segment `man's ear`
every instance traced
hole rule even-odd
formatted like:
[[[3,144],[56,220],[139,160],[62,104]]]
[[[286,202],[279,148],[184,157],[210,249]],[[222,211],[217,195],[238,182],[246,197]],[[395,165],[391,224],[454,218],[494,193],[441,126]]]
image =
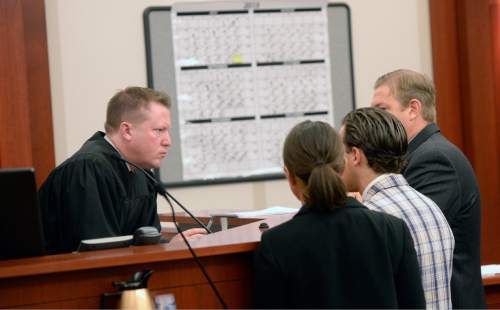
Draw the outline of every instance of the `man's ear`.
[[[409,119],[412,121],[416,119],[417,117],[421,115],[422,109],[422,103],[417,99],[411,99],[408,105]]]
[[[356,147],[352,147],[350,152],[349,153],[351,157],[351,160],[354,166],[357,166],[361,164],[363,152],[358,148]]]
[[[364,168],[364,165],[369,166],[368,161],[365,154],[364,153],[360,148],[354,147],[353,146],[351,153],[353,153],[353,159],[352,157],[353,165],[356,166],[363,166]]]
[[[124,140],[129,141],[132,139],[132,133],[131,133],[133,124],[126,122],[125,121],[120,123],[119,130],[120,135]]]

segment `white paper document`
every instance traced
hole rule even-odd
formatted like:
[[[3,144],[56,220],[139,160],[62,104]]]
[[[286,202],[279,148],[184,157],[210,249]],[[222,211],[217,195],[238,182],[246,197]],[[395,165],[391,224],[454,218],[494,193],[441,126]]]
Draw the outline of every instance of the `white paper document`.
[[[481,272],[482,276],[492,276],[496,274],[500,274],[500,265],[498,264],[493,264],[489,265],[482,265],[481,268]]]
[[[293,208],[277,206],[273,206],[275,207],[271,207],[261,210],[252,211],[230,212],[212,214],[212,216],[224,216],[228,217],[249,218],[259,218],[264,217],[270,215],[293,214],[297,213],[299,209],[297,208]]]

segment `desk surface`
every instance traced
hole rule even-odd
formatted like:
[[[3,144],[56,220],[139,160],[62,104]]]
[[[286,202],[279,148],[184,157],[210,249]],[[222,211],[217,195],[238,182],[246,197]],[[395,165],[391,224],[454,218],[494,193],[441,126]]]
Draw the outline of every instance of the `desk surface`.
[[[73,253],[0,261],[0,279],[23,276],[47,274],[72,270],[80,270],[102,268],[148,262],[165,261],[190,258],[192,257],[183,241],[165,244],[142,246],[133,246],[125,248],[77,253]],[[259,228],[259,223],[266,222],[272,227],[289,219],[292,215],[275,215],[263,220],[256,220],[248,224],[205,236],[198,239],[190,240],[191,245],[200,257],[223,254],[253,251],[260,240],[261,232]],[[500,275],[482,277],[485,286],[500,284]],[[181,214],[179,218],[185,221],[190,219]],[[168,215],[162,216],[168,219]]]
[[[178,308],[220,308],[221,306],[184,243],[180,241],[171,243],[78,253],[74,253],[0,261],[0,308],[98,308],[102,306],[103,294],[116,295],[117,290],[111,283],[129,279],[135,272],[147,269],[154,271],[148,283],[148,287],[153,296],[159,294],[174,293]],[[252,253],[261,238],[261,232],[258,227],[263,220],[255,219],[255,222],[212,234],[190,241],[191,245],[229,307],[234,308],[251,308],[253,259]],[[271,227],[289,219],[291,215],[270,217],[265,220]],[[182,221],[189,222],[189,218]]]
[[[111,285],[113,281],[124,280],[137,270],[148,269],[155,270],[149,287],[153,294],[174,293],[180,308],[207,308],[220,306],[194,262],[185,244],[181,241],[173,243],[144,246],[133,246],[126,248],[79,253],[75,253],[0,261],[0,308],[22,307],[51,308],[98,308],[102,293],[117,291]],[[252,253],[262,236],[258,225],[264,221],[272,227],[289,219],[291,215],[272,216],[238,227],[208,235],[190,242],[231,308],[247,308],[251,306]],[[489,306],[500,306],[500,275],[483,277]]]
[[[102,268],[151,262],[168,261],[191,258],[191,255],[183,241],[164,244],[141,246],[133,246],[125,248],[77,253],[72,253],[37,257],[0,261],[0,279],[24,276],[38,275],[69,271]],[[252,223],[227,230],[204,236],[198,239],[190,240],[191,247],[196,250],[196,254],[200,257],[233,253],[253,251],[260,240],[261,232],[258,227],[260,223],[265,221],[271,227],[289,219],[291,215],[272,216],[264,220],[258,220]]]

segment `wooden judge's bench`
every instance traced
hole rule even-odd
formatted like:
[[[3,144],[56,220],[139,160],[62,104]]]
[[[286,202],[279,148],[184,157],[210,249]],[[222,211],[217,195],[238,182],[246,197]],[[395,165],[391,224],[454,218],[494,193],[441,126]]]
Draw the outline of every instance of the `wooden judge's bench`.
[[[149,269],[154,271],[148,283],[148,289],[152,295],[174,293],[178,308],[220,308],[221,305],[191,255],[183,241],[173,243],[143,246],[133,246],[126,248],[18,259],[0,261],[0,308],[100,308],[103,295],[119,291],[111,284],[116,281],[126,281],[136,272]],[[242,225],[233,228],[208,235],[190,242],[229,308],[251,308],[252,274],[252,255],[261,235],[259,225],[262,220],[229,218],[229,226]],[[265,220],[271,227],[288,219],[290,215],[285,216],[273,216]],[[190,222],[190,219],[178,218],[178,222]],[[207,222],[208,218],[201,217],[202,221]],[[162,216],[162,220],[168,220],[167,216]]]
[[[220,304],[195,262],[186,246],[181,242],[174,243],[143,246],[134,246],[127,248],[0,261],[0,308],[100,308],[104,299],[106,308],[113,302],[113,294],[119,290],[111,284],[116,281],[126,281],[136,272],[146,270],[154,270],[147,287],[152,295],[174,293],[178,308],[222,308]],[[261,236],[260,223],[265,222],[271,227],[289,219],[290,215],[270,216],[265,219],[243,219],[229,218],[229,226],[239,226],[212,234],[191,241],[192,246],[218,289],[229,308],[251,308],[253,263],[252,256]],[[500,277],[484,278],[488,306],[498,308],[500,304]],[[186,218],[180,218],[178,222],[191,222]],[[206,223],[209,218],[202,218]]]

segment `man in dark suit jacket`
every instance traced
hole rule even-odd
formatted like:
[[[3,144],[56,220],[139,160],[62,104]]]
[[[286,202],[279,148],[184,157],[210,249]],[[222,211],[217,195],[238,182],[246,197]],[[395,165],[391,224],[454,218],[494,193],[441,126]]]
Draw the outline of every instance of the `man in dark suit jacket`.
[[[375,89],[372,101],[372,106],[386,110],[396,116],[403,124],[407,133],[409,142],[407,164],[403,171],[404,176],[412,187],[432,199],[442,210],[453,232],[455,239],[455,245],[451,283],[453,308],[485,308],[484,289],[482,283],[480,268],[480,225],[481,221],[479,188],[472,168],[468,160],[461,151],[444,137],[435,123],[435,89],[431,80],[424,75],[410,70],[396,70],[380,77],[375,84]]]

